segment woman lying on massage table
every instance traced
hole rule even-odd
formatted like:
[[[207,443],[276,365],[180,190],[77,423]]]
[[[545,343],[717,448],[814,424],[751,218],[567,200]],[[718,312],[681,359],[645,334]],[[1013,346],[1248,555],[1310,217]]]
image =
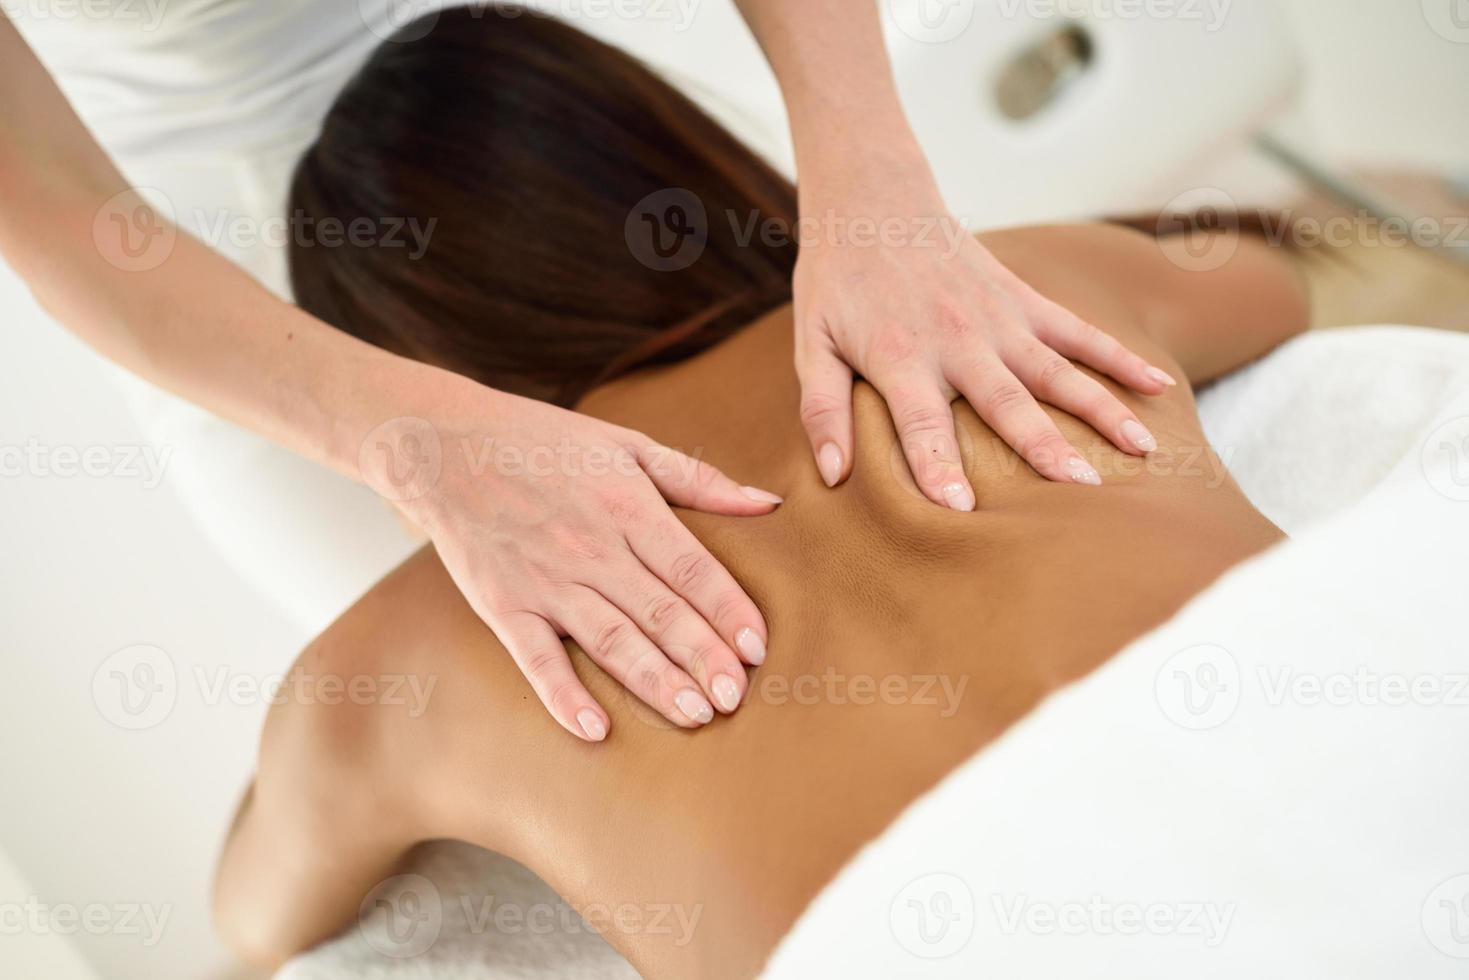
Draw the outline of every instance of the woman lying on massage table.
[[[717,720],[686,674],[642,670],[633,631],[605,630],[593,651],[572,650],[578,674],[612,713],[611,737],[599,745],[566,736],[427,548],[387,577],[301,654],[294,680],[368,681],[414,674],[427,701],[385,697],[287,697],[268,715],[257,778],[239,813],[218,870],[216,909],[221,930],[244,957],[274,964],[351,924],[364,897],[421,841],[455,837],[521,860],[576,906],[672,906],[699,913],[694,931],[609,931],[610,942],[647,978],[750,977],[830,876],[910,802],[1058,688],[1086,674],[1281,533],[1250,505],[1206,446],[1188,384],[1145,400],[1091,374],[1047,412],[1099,476],[1066,485],[1040,478],[982,421],[1008,394],[956,408],[975,513],[936,508],[916,491],[895,432],[925,419],[892,419],[870,388],[855,390],[858,457],[849,483],[826,493],[797,420],[789,283],[795,248],[763,225],[793,219],[795,192],[728,134],[640,66],[561,25],[531,17],[445,20],[421,42],[386,45],[339,101],[297,175],[294,205],[313,218],[377,214],[439,219],[431,249],[419,261],[385,248],[298,249],[291,260],[304,307],[353,334],[525,395],[560,401],[708,459],[785,494],[785,505],[766,518],[738,520],[685,512],[685,525],[761,604],[774,638],[765,664],[736,679],[742,710]],[[1027,228],[984,235],[985,246],[1038,290],[1196,385],[1259,356],[1306,325],[1305,290],[1290,257],[1248,236],[1212,271],[1185,271],[1155,239],[1115,226]],[[672,187],[704,246],[695,260],[661,265],[639,249],[627,214],[639,200]],[[1118,394],[1156,436],[1156,453],[1130,456],[1069,413],[1108,388]],[[603,461],[568,459],[547,447],[547,488]],[[445,442],[441,451],[484,453],[485,465],[537,465],[497,458],[489,432],[482,443]],[[693,650],[696,677],[707,636],[666,637]],[[692,588],[709,569],[682,570]]]

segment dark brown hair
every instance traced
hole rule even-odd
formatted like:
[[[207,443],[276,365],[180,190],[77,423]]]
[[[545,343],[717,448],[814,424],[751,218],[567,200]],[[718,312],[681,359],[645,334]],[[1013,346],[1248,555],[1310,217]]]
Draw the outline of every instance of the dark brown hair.
[[[750,218],[795,221],[794,189],[732,135],[633,58],[560,22],[515,8],[484,5],[440,12],[434,25],[411,24],[380,47],[338,98],[294,176],[290,205],[293,222],[333,219],[341,228],[363,218],[386,232],[405,219],[435,223],[422,256],[380,241],[323,247],[295,235],[289,259],[297,303],[324,321],[380,347],[455,370],[503,390],[569,406],[595,384],[647,363],[682,360],[789,300],[796,246],[740,240]],[[666,218],[677,228],[692,226],[695,241],[677,256],[653,248],[654,222]]]

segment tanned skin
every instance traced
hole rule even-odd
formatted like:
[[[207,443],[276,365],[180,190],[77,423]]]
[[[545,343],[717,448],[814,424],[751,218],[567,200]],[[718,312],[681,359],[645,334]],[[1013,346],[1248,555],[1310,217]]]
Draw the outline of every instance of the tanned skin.
[[[1162,397],[1140,398],[1103,379],[1157,437],[1160,449],[1145,460],[1121,454],[1087,425],[1052,409],[1059,428],[1103,475],[1100,488],[1044,481],[964,405],[957,407],[966,471],[979,499],[974,514],[936,508],[916,491],[887,408],[869,387],[856,390],[857,455],[851,480],[833,492],[822,486],[798,420],[789,310],[778,311],[696,359],[623,379],[594,392],[580,408],[744,475],[786,497],[772,516],[737,520],[683,512],[679,516],[762,607],[773,641],[743,709],[696,732],[673,729],[572,648],[577,672],[613,715],[612,735],[600,746],[569,738],[539,706],[519,671],[462,598],[432,550],[424,550],[382,581],[299,657],[298,675],[351,678],[414,674],[435,686],[422,714],[399,704],[289,700],[272,709],[264,731],[258,776],[235,822],[218,874],[215,909],[223,933],[245,958],[273,965],[351,925],[364,897],[422,841],[452,837],[509,855],[541,875],[575,907],[677,905],[700,913],[692,936],[610,931],[606,937],[647,978],[752,977],[821,886],[909,803],[1060,687],[1083,676],[1173,613],[1231,567],[1284,537],[1248,502],[1204,441],[1191,388],[1259,357],[1308,324],[1304,284],[1287,254],[1247,237],[1219,268],[1189,272],[1164,243],[1114,226],[1028,228],[982,236],[985,246],[1029,283],[1184,381]]]

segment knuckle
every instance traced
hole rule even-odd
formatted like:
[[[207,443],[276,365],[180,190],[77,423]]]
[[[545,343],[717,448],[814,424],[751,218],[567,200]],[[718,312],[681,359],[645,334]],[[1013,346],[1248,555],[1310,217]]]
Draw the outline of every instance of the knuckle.
[[[945,302],[939,304],[934,314],[934,321],[941,332],[949,337],[961,338],[968,334],[972,327],[972,318],[968,310],[954,303]]]
[[[678,619],[685,607],[684,603],[676,597],[669,595],[660,595],[650,600],[646,605],[644,616],[645,620],[652,629],[660,633],[666,631],[669,626]]]
[[[807,428],[826,424],[839,418],[844,407],[838,399],[822,393],[810,393],[802,398],[800,409],[800,419]]]
[[[602,624],[595,630],[592,638],[593,650],[589,652],[602,659],[609,659],[627,643],[631,634],[631,625],[624,619],[612,619]]]
[[[685,668],[689,674],[697,677],[706,676],[710,664],[715,655],[715,651],[709,647],[705,646],[690,651]]]
[[[1039,385],[1047,389],[1055,389],[1070,378],[1075,369],[1069,360],[1053,353],[1044,357],[1037,373],[1037,380]]]
[[[694,468],[693,475],[694,484],[697,489],[708,490],[716,488],[721,480],[721,472],[713,466],[706,464],[699,464]]]
[[[552,685],[547,691],[545,700],[553,713],[565,717],[573,717],[581,699],[581,689],[579,685],[570,681],[565,681]]]
[[[565,656],[564,651],[547,648],[543,648],[531,652],[526,655],[521,664],[523,671],[527,677],[533,681],[544,682],[556,673]]]
[[[627,526],[636,524],[642,516],[642,502],[633,494],[621,489],[606,492],[601,496],[602,504],[607,514],[617,526]]]
[[[629,679],[631,689],[649,704],[661,711],[666,711],[672,704],[673,692],[680,686],[671,666],[665,661],[656,664],[652,662],[642,664]]]
[[[1081,415],[1087,419],[1106,420],[1119,419],[1128,414],[1126,408],[1114,395],[1101,385],[1094,382],[1092,387],[1087,392],[1081,403]]]
[[[880,331],[873,342],[872,351],[876,359],[882,362],[897,363],[907,360],[915,354],[916,340],[909,331],[894,328]]]
[[[983,408],[986,413],[1001,414],[1023,407],[1030,398],[1029,393],[1017,383],[1007,381],[995,385],[987,390],[983,396]]]
[[[557,550],[564,558],[581,563],[596,563],[602,561],[606,556],[605,544],[594,534],[586,531],[563,529],[556,532],[553,540]]]
[[[735,593],[727,593],[719,596],[714,600],[712,608],[713,617],[712,621],[717,624],[729,624],[734,623],[741,617],[748,615],[746,601],[742,595]]]
[[[924,403],[905,405],[894,412],[894,422],[899,433],[903,438],[908,439],[943,433],[951,423],[952,417],[949,407],[945,406],[941,409],[937,406]]]
[[[679,592],[686,593],[697,588],[707,581],[710,573],[711,558],[704,554],[691,552],[680,555],[672,564],[670,571],[670,584]]]

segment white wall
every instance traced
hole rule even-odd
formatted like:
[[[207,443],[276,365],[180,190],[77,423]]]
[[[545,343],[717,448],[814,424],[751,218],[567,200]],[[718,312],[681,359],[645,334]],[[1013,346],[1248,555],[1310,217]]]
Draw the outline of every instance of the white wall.
[[[1320,153],[1344,165],[1384,167],[1436,168],[1469,177],[1469,3],[1464,0],[1287,0],[1283,5],[1295,20],[1308,75],[1301,110],[1296,116],[1303,134]]]
[[[168,478],[151,490],[129,475],[60,477],[35,472],[0,478],[0,726],[6,747],[0,754],[0,843],[32,891],[0,894],[0,903],[38,900],[80,908],[97,902],[116,910],[113,929],[101,935],[75,934],[76,945],[102,976],[121,980],[213,976],[227,961],[208,924],[206,901],[210,865],[252,760],[263,704],[203,703],[208,690],[194,681],[196,668],[210,680],[218,669],[255,676],[287,666],[303,638],[225,566],[182,514]],[[117,455],[142,440],[98,358],[42,317],[8,269],[0,271],[0,446],[45,446],[45,462],[56,463],[58,447],[98,447]],[[108,719],[121,717],[110,683],[94,698],[94,675],[111,654],[136,644],[154,644],[173,658],[179,682],[172,714],[149,730],[127,731]],[[124,908],[166,916],[161,943],[130,931]],[[8,959],[22,949],[0,934],[0,976],[31,976]],[[52,933],[67,920],[45,917],[40,928]],[[53,939],[28,927],[21,940]]]

